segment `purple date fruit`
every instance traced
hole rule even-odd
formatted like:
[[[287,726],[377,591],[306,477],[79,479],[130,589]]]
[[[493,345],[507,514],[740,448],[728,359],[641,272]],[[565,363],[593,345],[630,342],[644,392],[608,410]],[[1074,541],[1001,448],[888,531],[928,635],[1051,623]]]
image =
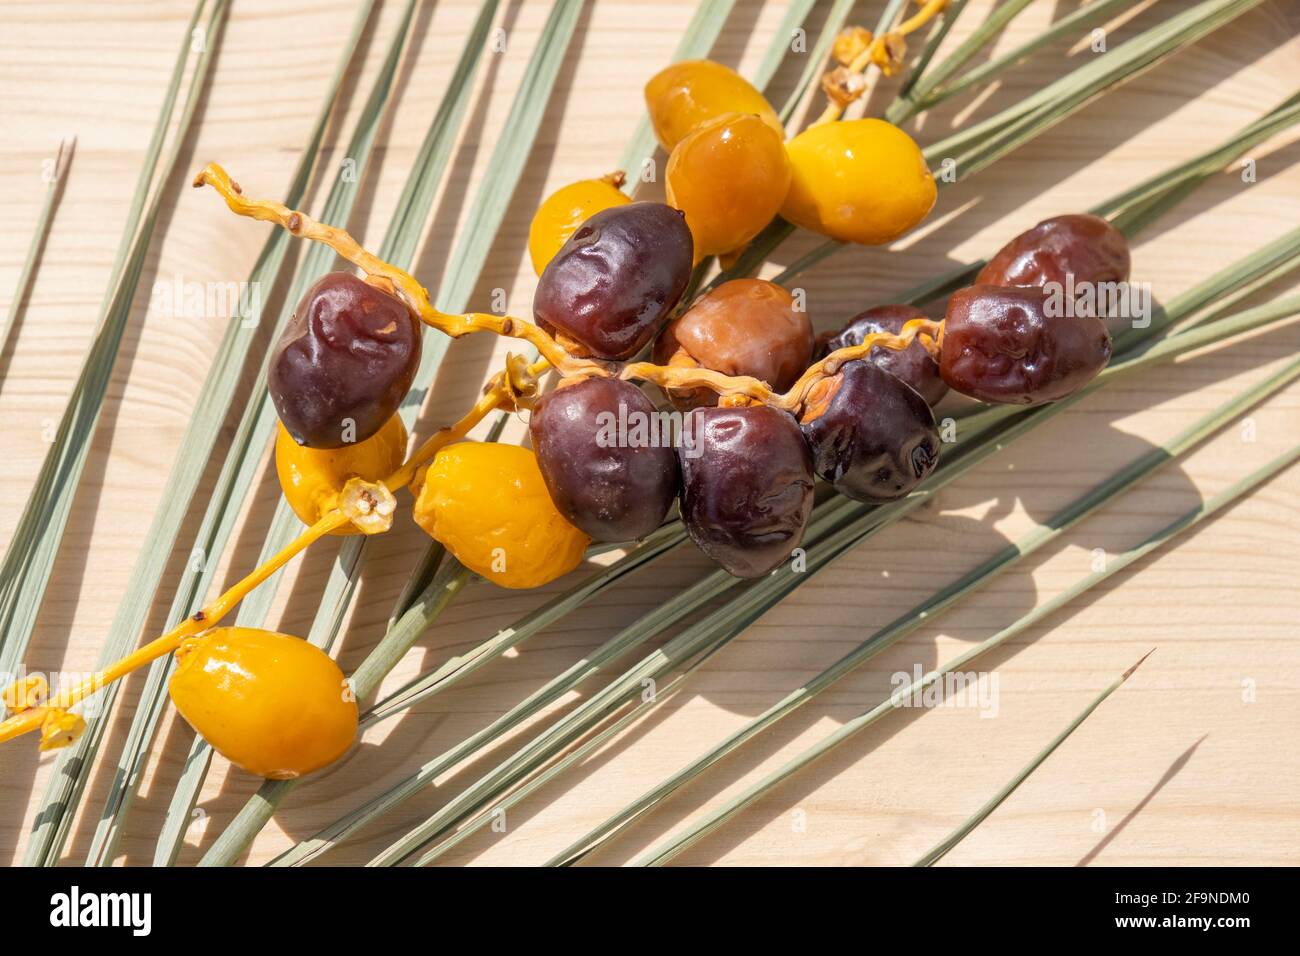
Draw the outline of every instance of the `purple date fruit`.
[[[324,275],[304,294],[271,357],[267,374],[268,389],[282,424],[297,443],[314,448],[337,448],[370,438],[392,417],[409,389],[421,355],[421,323],[404,302],[349,273],[337,272]]]
[[[873,347],[866,357],[871,362],[898,378],[914,389],[933,407],[944,397],[948,389],[939,372],[939,366],[919,340],[915,340],[904,350],[894,350],[879,346]],[[860,345],[868,334],[883,333],[897,334],[906,322],[927,316],[913,306],[889,304],[869,309],[850,320],[839,332],[823,336],[820,341],[819,358],[842,348]]]
[[[839,372],[817,383],[810,392],[800,424],[813,453],[814,472],[844,495],[858,501],[876,503],[892,500],[908,494],[932,472],[939,458],[940,440],[933,413],[924,398],[906,383],[870,361],[858,360],[847,363]]]
[[[976,285],[954,292],[948,303],[941,346],[940,369],[945,382],[955,390],[986,402],[1031,405],[1060,399],[1084,386],[1109,362],[1112,340],[1102,320],[1091,316],[1049,314],[1050,293],[1042,289]]]
[[[549,262],[539,280],[533,301],[534,317],[544,329],[554,329],[579,346],[588,356],[625,361],[650,342],[685,290],[692,270],[693,242],[683,214],[664,203],[636,202],[600,211],[585,221]]]
[[[682,478],[681,514],[686,528],[696,545],[732,575],[749,579],[769,573],[787,559],[800,542],[812,508],[814,480],[811,453],[793,416],[768,406],[758,406],[697,408],[688,414],[679,455]]]
[[[1065,286],[1068,274],[1076,287],[1081,283],[1124,282],[1129,278],[1131,260],[1127,239],[1106,220],[1093,215],[1072,214],[1049,218],[1017,236],[1001,248],[976,277],[975,284],[1028,287],[1040,287],[1050,282]]]
[[[660,526],[678,491],[678,466],[670,435],[659,435],[657,442],[649,429],[657,420],[657,411],[648,398],[632,384],[614,379],[594,377],[562,386],[538,400],[530,416],[530,433],[540,469],[555,506],[567,520],[598,542],[619,542],[640,539]]]

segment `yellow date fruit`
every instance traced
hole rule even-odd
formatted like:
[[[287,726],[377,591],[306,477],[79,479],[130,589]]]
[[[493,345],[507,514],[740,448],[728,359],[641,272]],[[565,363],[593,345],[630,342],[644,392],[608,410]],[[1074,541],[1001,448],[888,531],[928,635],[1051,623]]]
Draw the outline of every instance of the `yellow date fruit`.
[[[539,277],[548,263],[582,223],[600,211],[629,203],[631,199],[620,188],[624,178],[621,172],[599,179],[583,180],[564,186],[546,198],[538,208],[531,222],[529,232],[529,253],[534,270]]]
[[[671,152],[677,144],[698,126],[729,113],[754,114],[784,139],[784,131],[776,112],[761,92],[733,70],[721,64],[706,60],[694,60],[672,64],[652,77],[645,87],[645,97],[650,118],[657,140],[666,152]]]
[[[780,213],[789,222],[840,241],[872,245],[890,242],[920,223],[935,204],[936,186],[919,147],[905,132],[879,119],[861,119],[826,123],[806,129],[786,145],[793,172],[791,184]]]
[[[563,518],[551,499],[533,451],[517,446],[493,443],[461,442],[442,449],[424,473],[414,510],[414,520],[470,570],[505,588],[523,589],[541,586],[572,571],[581,561],[590,538]]]
[[[356,736],[358,720],[356,703],[339,666],[319,648],[297,637],[253,628],[222,627],[185,640],[176,652],[177,668],[169,683],[170,696],[183,717],[213,748],[243,770],[271,779],[293,779],[330,764],[346,751]]]
[[[670,155],[666,172],[666,191],[669,204],[684,213],[693,238],[696,262],[707,256],[730,252],[747,244],[772,220],[782,205],[791,182],[791,168],[781,136],[754,115],[729,114],[702,125],[679,142]]]
[[[355,477],[370,481],[377,481],[387,477],[400,467],[404,459],[408,431],[396,413],[371,438],[338,448],[311,448],[297,444],[282,424],[278,424],[275,450],[276,472],[284,496],[298,518],[309,526],[337,505],[339,493],[348,480]],[[331,533],[339,535],[359,533],[355,525],[347,524]]]

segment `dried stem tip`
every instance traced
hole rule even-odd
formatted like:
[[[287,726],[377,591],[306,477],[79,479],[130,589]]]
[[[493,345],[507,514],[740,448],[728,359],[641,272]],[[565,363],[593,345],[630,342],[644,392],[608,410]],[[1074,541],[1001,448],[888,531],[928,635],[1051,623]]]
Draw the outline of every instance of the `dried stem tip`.
[[[351,478],[345,485],[339,497],[338,507],[359,530],[366,534],[384,533],[391,528],[396,507],[396,499],[390,490],[381,482],[371,482],[358,478]]]
[[[843,29],[835,38],[832,50],[832,54],[835,61],[846,67],[853,63],[871,44],[873,40],[873,35],[870,30],[857,26]]]

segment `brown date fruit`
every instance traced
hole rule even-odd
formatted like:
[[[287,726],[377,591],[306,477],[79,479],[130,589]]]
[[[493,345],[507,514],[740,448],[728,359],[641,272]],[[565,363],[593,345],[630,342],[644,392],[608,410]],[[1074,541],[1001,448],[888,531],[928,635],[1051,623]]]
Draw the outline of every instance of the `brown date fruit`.
[[[650,400],[633,384],[615,379],[594,377],[564,385],[539,399],[531,413],[529,428],[541,472],[551,497],[561,515],[597,542],[619,542],[640,539],[659,527],[678,492],[678,465],[670,433],[654,436],[648,431],[659,415]]]
[[[915,389],[871,361],[857,360],[845,364],[837,374],[821,380],[810,391],[800,425],[812,450],[815,473],[849,498],[870,503],[889,501],[907,495],[932,472],[939,458],[940,438],[930,405]]]
[[[809,314],[797,308],[793,297],[785,288],[764,280],[746,278],[727,281],[700,298],[687,311],[669,323],[655,342],[653,357],[655,364],[689,368],[702,367],[732,376],[753,376],[780,392],[789,389],[810,364],[815,341]],[[718,395],[708,387],[665,389],[673,404],[681,410],[718,404]]]
[[[337,448],[371,438],[391,418],[410,388],[421,354],[421,323],[404,302],[349,273],[337,272],[324,275],[303,296],[272,354],[267,373],[267,386],[281,422],[296,443],[314,448]]]
[[[692,238],[682,213],[661,202],[635,202],[602,210],[586,220],[551,259],[540,277],[533,301],[534,317],[543,328],[555,330],[578,345],[586,355],[615,360],[629,359],[651,340],[686,288],[693,264]]]
[[[896,350],[880,346],[873,347],[865,358],[915,389],[933,408],[949,390],[939,372],[939,365],[917,338],[906,349]],[[844,348],[861,345],[867,335],[878,333],[898,334],[906,322],[927,317],[919,310],[909,305],[889,304],[866,310],[849,321],[839,332],[823,335],[819,342],[818,357],[824,357],[831,352]]]
[[[976,285],[954,292],[948,302],[940,353],[940,370],[946,383],[955,390],[986,402],[1029,405],[1056,400],[1076,391],[1092,379],[1109,361],[1112,345],[1104,322],[1093,316],[1049,315],[1049,293],[1042,289]]]
[[[1130,253],[1126,237],[1104,219],[1088,214],[1069,214],[1047,219],[1017,236],[1001,248],[975,278],[975,284],[1029,287],[1041,287],[1049,282],[1065,285],[1067,275],[1072,275],[1074,283],[1126,282],[1130,273]]]
[[[687,414],[679,455],[682,478],[681,513],[686,529],[697,546],[731,574],[743,578],[759,577],[777,568],[800,542],[812,508],[814,479],[811,454],[795,419],[780,409],[759,406],[698,408]]]

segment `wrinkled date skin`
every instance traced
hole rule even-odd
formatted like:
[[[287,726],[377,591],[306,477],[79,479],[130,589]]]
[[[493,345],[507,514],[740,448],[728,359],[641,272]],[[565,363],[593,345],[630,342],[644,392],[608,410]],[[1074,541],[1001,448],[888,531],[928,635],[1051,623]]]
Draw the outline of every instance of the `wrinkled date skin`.
[[[939,366],[918,338],[906,348],[899,351],[876,345],[866,356],[867,360],[900,379],[915,390],[933,407],[944,397],[948,389],[939,372]],[[817,355],[822,357],[838,349],[861,345],[867,335],[878,333],[898,334],[907,321],[927,318],[921,311],[911,306],[890,304],[876,307],[863,312],[849,321],[841,331],[821,337]]]
[[[268,388],[281,422],[295,442],[313,448],[338,448],[370,438],[391,418],[409,389],[421,355],[421,327],[418,319],[403,302],[348,273],[327,273],[310,288],[300,302],[275,349],[268,368]]]
[[[733,376],[753,376],[781,392],[793,385],[810,363],[816,338],[807,312],[797,308],[789,291],[769,281],[745,278],[728,281],[705,295],[667,326],[656,341],[653,356],[656,364],[691,368],[702,367]],[[709,388],[668,389],[668,398],[681,410],[718,404],[718,395]]]
[[[735,577],[750,578],[761,576],[778,567],[800,543],[812,507],[814,478],[810,451],[793,416],[767,406],[697,408],[689,414],[679,455],[682,477],[681,514],[689,534],[699,548]]]
[[[1071,214],[1051,218],[1022,233],[1003,246],[976,277],[975,284],[1026,287],[1041,287],[1050,282],[1065,285],[1067,275],[1072,275],[1075,286],[1081,283],[1124,282],[1129,278],[1131,261],[1128,243],[1124,235],[1101,217],[1083,214]]]
[[[838,373],[817,383],[810,392],[801,425],[812,451],[815,473],[849,498],[870,503],[889,501],[907,495],[932,472],[939,458],[940,438],[929,404],[916,390],[871,361],[859,360],[847,363]]]
[[[1111,338],[1102,320],[1091,316],[1046,315],[1049,293],[1041,289],[976,285],[954,292],[948,303],[941,346],[940,369],[946,383],[955,390],[986,402],[1031,405],[1060,399],[1084,386],[1108,363],[1112,348]]]
[[[530,433],[541,471],[555,506],[566,519],[597,542],[620,542],[640,539],[659,527],[678,492],[678,466],[670,435],[661,435],[654,448],[644,427],[638,434],[637,422],[654,422],[657,409],[639,389],[624,381],[595,377],[564,386],[538,400],[530,417]]]
[[[661,202],[636,202],[600,211],[584,222],[552,258],[541,275],[533,302],[534,316],[543,328],[556,330],[580,346],[586,356],[622,360],[632,357],[651,340],[687,286],[693,262],[692,238],[682,213]]]

